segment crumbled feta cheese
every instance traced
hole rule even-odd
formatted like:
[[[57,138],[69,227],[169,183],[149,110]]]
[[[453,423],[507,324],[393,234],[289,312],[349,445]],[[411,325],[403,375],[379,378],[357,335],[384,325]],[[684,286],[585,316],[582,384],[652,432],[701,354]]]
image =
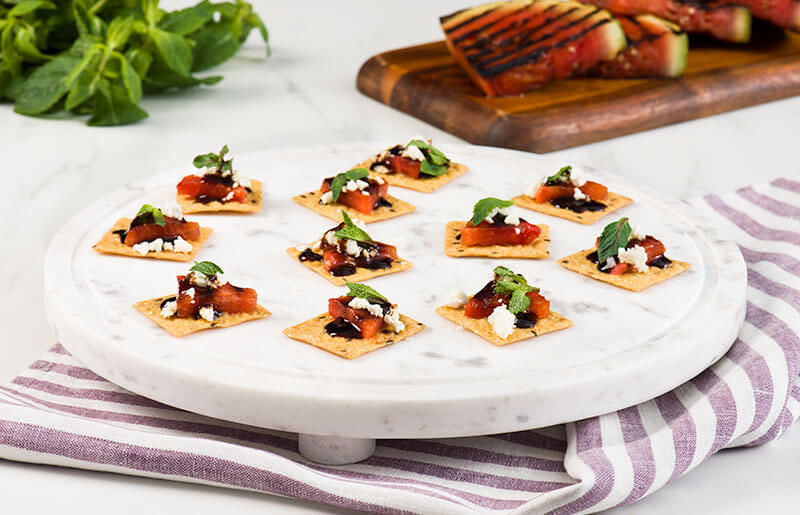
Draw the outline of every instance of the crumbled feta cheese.
[[[383,307],[377,304],[370,303],[368,300],[360,297],[353,297],[348,304],[348,306],[354,309],[364,309],[368,311],[371,315],[378,317],[383,317]]]
[[[423,152],[422,152],[420,148],[414,145],[408,145],[404,150],[401,155],[403,157],[417,161],[425,161],[425,156]]]
[[[249,178],[240,174],[237,170],[231,170],[232,178],[234,183],[234,187],[239,186],[246,188],[251,188],[252,186],[250,182]]]
[[[235,192],[231,191],[224,197],[222,199],[223,202],[231,201],[233,199],[234,193]]]
[[[356,191],[368,189],[369,185],[367,182],[360,179],[355,180],[349,180],[342,189],[344,191]]]
[[[374,159],[374,162],[379,163],[384,161],[389,155],[389,149],[387,149],[377,154]]]
[[[630,237],[630,240],[643,240],[647,237],[646,233],[642,231],[641,227],[637,224],[630,223],[632,230]]]
[[[211,278],[199,272],[194,271],[190,271],[186,277],[189,283],[195,286],[203,288],[211,287],[212,283]]]
[[[586,179],[581,171],[574,167],[572,167],[570,171],[570,180],[573,185],[577,187],[581,187],[586,183]]]
[[[505,305],[496,307],[487,319],[496,334],[501,338],[505,339],[513,332],[516,316],[509,311]]]
[[[368,191],[364,190],[361,191],[362,195],[367,196],[371,195],[370,194]]]
[[[381,166],[376,167],[374,171],[376,171],[379,173],[387,173],[389,170],[385,167],[381,165]],[[374,179],[377,183],[381,185],[385,183],[384,179],[380,177],[374,177]],[[386,171],[381,171],[377,169],[382,168]]]
[[[451,289],[447,294],[446,301],[446,305],[451,308],[456,309],[460,308],[464,306],[468,300],[468,296],[461,290],[457,289]]]
[[[584,200],[588,199],[588,196],[583,193],[583,191],[576,187],[574,190],[573,194],[573,198],[576,200]]]
[[[360,255],[361,251],[360,247],[356,241],[349,239],[345,239],[345,253],[352,256],[356,257]]]
[[[606,261],[601,267],[602,270],[606,270],[614,267],[617,263],[614,257],[609,257]]]
[[[149,242],[139,242],[141,243],[134,244],[132,248],[134,252],[136,252],[141,255],[144,256],[149,252]]]
[[[320,198],[320,203],[323,204],[328,204],[332,202],[333,200],[333,196],[331,191],[326,191],[328,192],[323,193]]]
[[[330,245],[337,245],[339,240],[338,239],[335,235],[335,231],[334,230],[330,230],[325,233],[324,238],[326,242]]]
[[[160,315],[164,318],[169,318],[173,316],[177,311],[177,300],[173,300],[165,303],[161,309]]]
[[[183,219],[183,215],[181,207],[177,205],[171,205],[167,207],[160,209],[163,215],[181,220]]]
[[[192,287],[182,292],[181,293],[193,299],[194,299],[196,295],[196,291],[195,288]]]
[[[189,242],[182,238],[183,237],[178,236],[171,244],[172,250],[173,252],[184,253],[188,253],[193,251],[193,246]],[[166,251],[166,242],[164,245]]]
[[[397,334],[405,329],[405,325],[400,319],[400,315],[393,309],[384,316],[384,322],[391,326]]]
[[[520,222],[519,217],[515,214],[511,213],[510,208],[494,208],[487,216],[485,219],[488,223],[493,223],[494,217],[499,214],[503,216],[506,224],[513,225],[518,225]]]
[[[198,312],[200,317],[210,322],[214,321],[216,317],[215,312],[213,306],[204,306],[200,308]]]
[[[633,265],[637,272],[642,273],[647,272],[648,268],[647,261],[647,253],[643,246],[636,245],[629,249],[621,248],[618,253],[618,257],[621,263],[627,263]]]
[[[217,168],[215,167],[206,166],[198,170],[198,175],[202,176],[203,175],[214,174],[217,172]]]

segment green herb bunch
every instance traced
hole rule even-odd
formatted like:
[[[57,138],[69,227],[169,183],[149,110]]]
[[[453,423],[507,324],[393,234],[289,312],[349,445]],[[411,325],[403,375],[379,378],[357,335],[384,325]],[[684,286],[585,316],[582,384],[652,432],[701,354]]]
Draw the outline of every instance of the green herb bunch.
[[[103,126],[130,124],[147,117],[147,113],[139,106],[142,94],[218,83],[222,76],[198,77],[192,74],[220,64],[234,55],[253,29],[258,29],[266,43],[268,39],[267,28],[248,2],[241,0],[214,3],[204,0],[195,6],[170,12],[160,9],[156,0],[0,0],[0,100],[15,102],[15,111],[24,115],[42,116],[65,112],[90,116],[88,125]]]
[[[508,305],[508,309],[511,313],[516,314],[527,311],[530,306],[529,292],[539,292],[539,288],[529,285],[526,279],[521,274],[517,274],[506,267],[502,266],[498,266],[494,270],[496,277],[496,283],[494,289],[495,293],[502,294],[511,294]]]

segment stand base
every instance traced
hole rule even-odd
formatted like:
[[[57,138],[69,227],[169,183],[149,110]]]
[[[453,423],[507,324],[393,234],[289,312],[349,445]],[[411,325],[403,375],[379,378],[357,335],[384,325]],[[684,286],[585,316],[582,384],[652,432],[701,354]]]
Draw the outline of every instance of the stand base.
[[[299,434],[298,440],[300,455],[313,462],[328,465],[340,465],[356,463],[369,457],[373,454],[376,444],[374,439],[368,439],[346,438],[342,437]]]

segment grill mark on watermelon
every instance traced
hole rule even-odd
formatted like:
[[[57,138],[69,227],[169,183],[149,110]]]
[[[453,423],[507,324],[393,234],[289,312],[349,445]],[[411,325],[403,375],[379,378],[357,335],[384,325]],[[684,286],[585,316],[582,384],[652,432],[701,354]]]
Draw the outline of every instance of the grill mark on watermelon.
[[[577,40],[600,27],[612,21],[608,19],[604,19],[563,40],[554,43],[548,46],[542,47],[527,55],[511,60],[488,69],[477,70],[483,77],[490,78],[510,69],[527,63],[539,59],[542,54],[554,49],[560,48],[569,43]]]
[[[489,14],[496,11],[502,7],[498,6],[483,12],[472,17],[466,20],[451,27],[445,28],[445,33],[449,34],[459,29],[472,23]],[[447,18],[450,19],[458,14],[464,11],[460,11],[453,14]]]
[[[466,58],[471,62],[489,54],[499,52],[501,48],[514,44],[516,49],[521,45],[529,41],[537,33],[542,29],[547,27],[563,18],[568,16],[576,11],[578,7],[573,7],[553,17],[545,19],[540,25],[530,28],[523,32],[521,32],[517,35],[519,39],[515,38],[509,38],[496,45],[495,48],[488,48],[482,51],[474,53],[468,56],[466,54],[466,50],[478,44],[479,42],[464,48]],[[532,18],[550,10],[549,8],[541,12],[531,14],[526,22]],[[516,27],[508,26],[506,31]],[[481,44],[486,43],[487,39],[479,43]],[[551,8],[557,7],[554,3]]]
[[[557,38],[559,34],[585,22],[603,10],[596,8],[594,10],[554,31],[524,44],[516,46],[511,50],[505,53],[496,55],[481,61],[474,62],[476,69],[482,76],[489,77],[496,75],[512,67],[524,64],[539,56],[544,52],[555,48],[559,48],[569,41],[573,41],[577,39],[574,35],[552,44],[543,46],[524,56],[502,63],[489,67],[488,65],[512,56],[519,53],[524,50],[551,39]],[[582,36],[611,20],[604,19],[577,33]]]
[[[496,38],[510,31],[525,25],[534,17],[548,12],[556,8],[558,4],[552,4],[542,11],[532,13],[528,12],[521,20],[514,21],[504,28],[479,38],[474,42],[462,48],[465,51],[470,50]],[[467,34],[474,35],[505,20],[505,18],[500,18],[484,26],[474,30],[460,37],[453,40],[453,44],[459,44],[466,38]],[[514,14],[522,10],[530,10],[525,7],[514,12]]]
[[[501,16],[496,19],[489,22],[482,26],[472,29],[452,40],[453,44],[458,44],[467,39],[480,33],[481,32],[507,20],[509,16],[514,16],[523,11],[527,11],[528,6],[524,5]],[[481,18],[488,16],[493,11],[488,11],[482,14],[477,17],[476,22]],[[493,34],[488,36],[489,38],[493,37]],[[553,7],[555,6],[549,6],[548,10]],[[487,38],[479,38],[483,40]],[[507,28],[502,30],[509,30]]]

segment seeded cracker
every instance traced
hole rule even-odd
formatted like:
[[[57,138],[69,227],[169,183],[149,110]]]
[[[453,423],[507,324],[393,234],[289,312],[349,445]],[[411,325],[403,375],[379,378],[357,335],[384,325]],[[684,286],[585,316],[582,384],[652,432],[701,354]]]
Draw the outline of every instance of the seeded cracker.
[[[487,318],[476,319],[467,317],[464,313],[464,307],[456,309],[446,306],[442,306],[436,309],[440,315],[497,346],[504,346],[519,341],[543,335],[552,332],[568,328],[574,326],[573,322],[559,314],[551,311],[547,318],[538,320],[533,327],[524,329],[515,328],[506,340],[501,338],[495,333]]]
[[[367,353],[403,340],[423,330],[426,326],[400,313],[400,319],[405,325],[405,329],[399,333],[395,333],[391,328],[385,328],[370,339],[349,339],[330,336],[325,330],[325,326],[334,320],[328,313],[313,318],[307,321],[284,330],[284,334],[289,338],[312,345],[336,355],[348,359],[353,359]]]
[[[577,213],[568,209],[559,208],[549,203],[541,203],[537,202],[532,198],[524,194],[511,198],[517,206],[560,218],[583,224],[593,224],[608,214],[621,208],[633,202],[633,200],[624,196],[609,191],[605,203],[607,207],[601,211],[586,211],[582,213]]]
[[[342,221],[341,210],[346,211],[351,217],[360,219],[366,223],[370,223],[384,220],[408,214],[417,209],[412,205],[388,195],[385,199],[393,205],[391,207],[381,206],[370,213],[362,213],[356,210],[338,203],[322,204],[319,201],[322,193],[319,190],[296,196],[292,199],[297,203],[309,209],[338,223]]]
[[[161,304],[164,300],[175,297],[175,294],[162,297],[138,302],[133,305],[134,308],[175,337],[181,337],[196,332],[208,329],[229,327],[253,320],[269,317],[271,313],[260,305],[255,313],[222,313],[213,323],[201,318],[197,319],[181,318],[177,317],[165,318],[161,316]]]
[[[352,282],[356,283],[365,281],[372,278],[404,271],[410,269],[413,265],[411,262],[400,259],[394,260],[390,268],[382,269],[371,269],[360,267],[356,267],[356,273],[345,276],[334,276],[325,270],[321,261],[299,261],[298,256],[302,253],[293,246],[285,250],[294,260],[324,277],[336,285],[344,286],[346,282]]]
[[[549,257],[549,226],[542,224],[537,225],[541,230],[541,234],[532,244],[524,245],[501,245],[468,247],[461,244],[459,236],[461,230],[467,222],[454,221],[447,224],[445,234],[445,254],[452,257],[475,257],[540,259]]]
[[[214,201],[207,203],[198,202],[188,195],[176,195],[176,201],[180,206],[184,214],[224,212],[241,213],[260,212],[262,209],[262,182],[252,179],[250,181],[252,191],[247,194],[247,203],[237,202],[225,202]]]
[[[187,262],[192,261],[208,239],[214,230],[206,227],[200,227],[200,240],[186,240],[192,245],[193,249],[190,253],[169,252],[171,251],[148,252],[145,256],[133,250],[133,248],[122,243],[118,234],[114,234],[114,231],[128,229],[132,220],[129,218],[121,218],[114,225],[93,247],[97,251],[101,253],[119,255],[138,258],[147,258],[161,260],[165,260]]]
[[[592,253],[594,249],[581,251],[558,260],[563,267],[588,277],[628,290],[637,292],[673,277],[690,268],[690,263],[674,260],[671,265],[663,269],[651,265],[646,273],[627,272],[621,275],[617,275],[600,272],[597,268],[597,264],[588,260],[587,256]]]
[[[389,185],[413,190],[426,193],[433,192],[468,171],[468,167],[462,164],[450,162],[447,172],[439,176],[431,176],[424,178],[413,178],[401,173],[389,173],[385,174],[372,172],[370,167],[374,163],[374,159],[370,158],[357,166],[365,169],[370,170],[370,178],[380,178],[386,181]]]

